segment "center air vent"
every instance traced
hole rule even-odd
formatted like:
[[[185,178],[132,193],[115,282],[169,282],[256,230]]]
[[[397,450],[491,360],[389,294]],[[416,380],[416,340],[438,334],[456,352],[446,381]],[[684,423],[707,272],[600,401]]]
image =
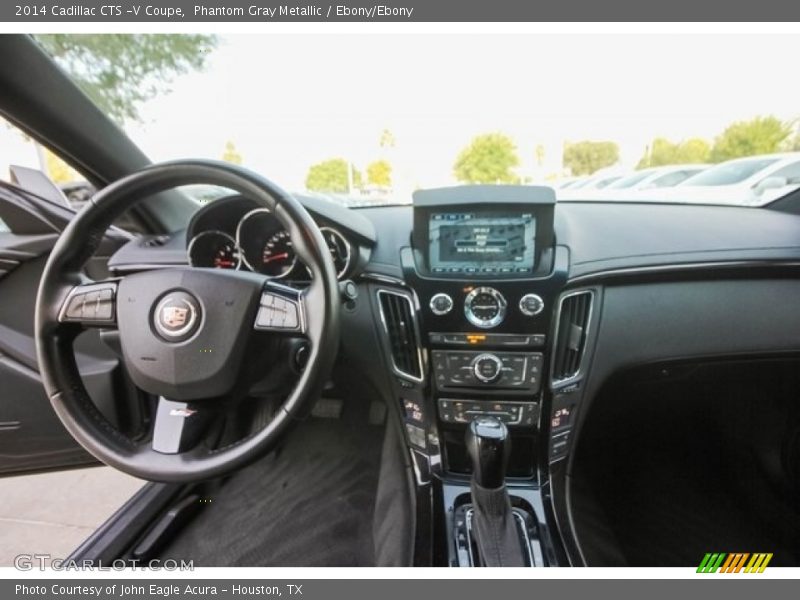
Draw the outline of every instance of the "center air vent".
[[[419,341],[415,324],[412,301],[407,295],[381,290],[378,293],[382,321],[388,338],[389,348],[394,369],[399,374],[418,381],[422,381],[422,367]]]
[[[586,345],[587,333],[591,310],[593,295],[592,291],[582,291],[565,296],[561,302],[558,318],[553,365],[553,384],[562,383],[573,379],[579,374],[582,360]]]

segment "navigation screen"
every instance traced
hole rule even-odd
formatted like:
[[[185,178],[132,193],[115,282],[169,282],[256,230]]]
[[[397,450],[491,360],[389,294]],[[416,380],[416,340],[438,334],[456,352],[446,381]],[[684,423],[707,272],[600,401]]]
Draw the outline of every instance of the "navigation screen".
[[[532,272],[534,263],[536,220],[532,213],[513,214],[515,215],[482,212],[478,213],[435,213],[430,216],[429,229],[429,258],[431,270],[435,272],[499,273]]]

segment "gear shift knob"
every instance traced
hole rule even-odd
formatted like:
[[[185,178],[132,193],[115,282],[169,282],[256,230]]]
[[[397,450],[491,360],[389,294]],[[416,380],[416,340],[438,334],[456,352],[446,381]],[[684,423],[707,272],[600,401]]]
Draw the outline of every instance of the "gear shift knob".
[[[504,486],[505,476],[511,448],[508,430],[505,424],[497,418],[488,416],[480,416],[471,422],[466,432],[466,444],[473,468],[473,481],[483,489],[497,489]]]

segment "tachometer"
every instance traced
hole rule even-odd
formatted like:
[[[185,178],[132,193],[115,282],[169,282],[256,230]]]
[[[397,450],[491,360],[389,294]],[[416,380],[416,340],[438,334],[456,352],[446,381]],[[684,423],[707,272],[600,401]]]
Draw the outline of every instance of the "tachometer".
[[[350,266],[351,254],[351,246],[345,237],[335,229],[328,227],[321,227],[320,230],[327,244],[333,260],[337,273],[337,277],[341,278],[346,272]]]
[[[262,251],[261,262],[259,272],[276,277],[283,277],[288,274],[294,269],[297,259],[289,233],[285,229],[275,233],[267,239]]]
[[[190,266],[199,267],[229,269],[238,269],[241,261],[240,253],[235,240],[229,235],[223,232],[215,230],[201,232],[193,237],[188,246],[187,251]]]

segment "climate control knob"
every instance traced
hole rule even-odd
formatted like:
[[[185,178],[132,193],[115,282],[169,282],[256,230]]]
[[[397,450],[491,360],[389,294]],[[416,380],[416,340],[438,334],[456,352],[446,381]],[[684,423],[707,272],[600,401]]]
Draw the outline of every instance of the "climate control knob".
[[[494,354],[487,353],[483,353],[474,358],[471,364],[474,375],[480,381],[484,383],[492,383],[498,380],[502,374],[503,364],[502,360]]]
[[[453,300],[447,293],[437,293],[430,300],[429,306],[434,315],[441,316],[448,314],[453,309]]]
[[[544,302],[538,294],[531,293],[523,295],[519,302],[519,309],[524,315],[530,317],[538,315],[544,308]]]

